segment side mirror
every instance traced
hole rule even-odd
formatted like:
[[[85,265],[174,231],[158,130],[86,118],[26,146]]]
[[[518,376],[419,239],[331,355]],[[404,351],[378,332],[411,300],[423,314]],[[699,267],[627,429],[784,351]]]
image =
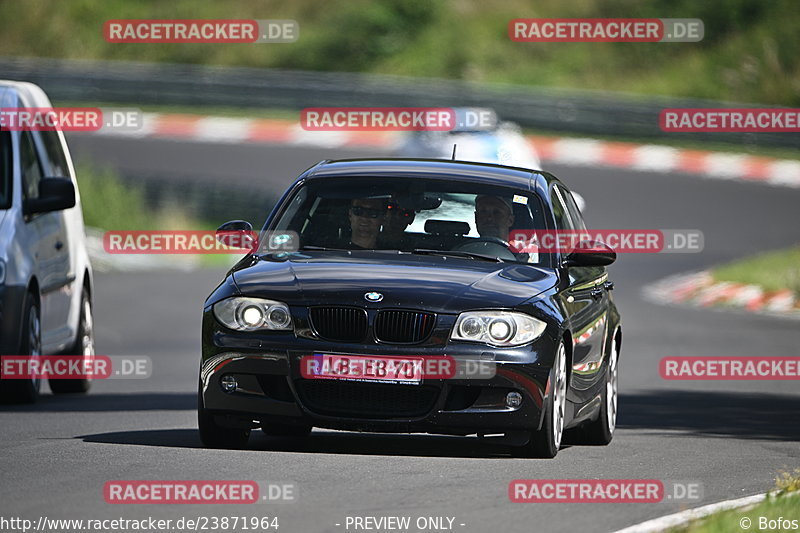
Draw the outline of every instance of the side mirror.
[[[616,259],[616,252],[605,244],[599,241],[583,241],[571,252],[567,255],[563,263],[565,267],[574,266],[582,266],[586,267],[611,265]]]
[[[59,177],[42,178],[39,184],[39,197],[26,200],[23,210],[25,215],[63,210],[76,206],[75,188],[70,178]]]
[[[241,220],[234,220],[222,224],[216,231],[215,235],[217,240],[224,245],[235,248],[246,248],[253,249],[257,244],[257,240],[253,232],[253,227],[249,222]]]

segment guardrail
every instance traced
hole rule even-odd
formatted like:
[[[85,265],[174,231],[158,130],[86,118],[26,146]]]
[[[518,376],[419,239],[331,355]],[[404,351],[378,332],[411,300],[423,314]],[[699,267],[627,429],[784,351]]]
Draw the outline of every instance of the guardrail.
[[[650,142],[662,138],[733,143],[752,148],[757,146],[798,147],[797,135],[789,133],[665,133],[660,130],[658,120],[660,111],[665,108],[710,108],[751,106],[706,100],[635,96],[624,94],[539,88],[523,86],[473,83],[460,81],[335,72],[315,72],[176,64],[40,59],[0,58],[0,77],[34,82],[43,87],[54,101],[118,103],[132,105],[159,104],[253,108],[274,108],[299,109],[316,106],[432,106],[451,107],[470,106],[494,108],[502,119],[513,120],[523,126],[547,131],[586,135],[609,135]]]

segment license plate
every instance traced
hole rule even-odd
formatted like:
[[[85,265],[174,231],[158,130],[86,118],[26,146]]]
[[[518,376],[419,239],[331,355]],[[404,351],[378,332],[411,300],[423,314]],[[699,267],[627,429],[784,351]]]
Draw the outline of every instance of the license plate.
[[[423,357],[383,357],[352,355],[324,354],[301,357],[301,375],[307,379],[331,379],[353,381],[410,384],[417,385],[421,383],[423,375]]]

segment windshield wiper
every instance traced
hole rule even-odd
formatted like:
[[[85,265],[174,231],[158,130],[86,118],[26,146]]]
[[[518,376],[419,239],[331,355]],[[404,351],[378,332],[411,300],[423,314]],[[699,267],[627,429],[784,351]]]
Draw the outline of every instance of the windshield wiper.
[[[429,249],[415,249],[410,253],[421,255],[433,255],[450,256],[470,258],[486,260],[496,262],[506,262],[506,260],[499,257],[464,251],[453,251]]]

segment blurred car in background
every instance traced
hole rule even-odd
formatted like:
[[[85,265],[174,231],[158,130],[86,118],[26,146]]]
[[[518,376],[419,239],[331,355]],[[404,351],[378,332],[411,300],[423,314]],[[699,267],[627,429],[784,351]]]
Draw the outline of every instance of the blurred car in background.
[[[61,131],[18,131],[0,127],[0,355],[94,355],[94,341],[92,325],[92,271],[85,245],[84,224],[74,171],[69,151]],[[42,89],[31,83],[0,80],[0,108],[4,110],[26,108],[52,108],[51,103]],[[6,401],[32,402],[37,399],[42,379],[34,377],[29,379],[5,379],[0,382],[0,394]],[[89,389],[89,379],[50,379],[50,388],[54,393],[85,392]]]
[[[456,119],[456,126],[450,131],[411,131],[403,140],[398,149],[398,156],[412,158],[433,158],[452,159],[453,149],[457,145],[455,159],[463,161],[493,163],[532,169],[541,169],[541,164],[535,149],[524,136],[519,125],[506,121],[500,122],[494,110],[483,108],[454,108]]]
[[[414,158],[452,159],[455,145],[455,160],[473,162],[491,163],[537,170],[542,170],[540,158],[533,144],[523,135],[521,127],[513,122],[499,120],[495,111],[487,108],[454,108],[456,119],[456,126],[450,131],[413,131],[404,136],[396,151],[397,157]],[[586,203],[582,196],[573,191],[573,196],[580,211],[585,213]]]

